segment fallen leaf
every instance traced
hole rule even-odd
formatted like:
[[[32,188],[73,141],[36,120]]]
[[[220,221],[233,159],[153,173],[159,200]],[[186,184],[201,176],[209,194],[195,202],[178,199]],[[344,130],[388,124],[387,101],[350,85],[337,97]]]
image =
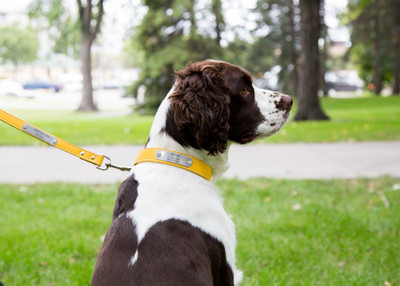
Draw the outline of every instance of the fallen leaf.
[[[368,191],[371,193],[373,193],[375,189],[375,186],[373,182],[368,182]]]
[[[382,192],[380,197],[382,201],[384,204],[385,208],[389,208],[390,207],[390,203],[386,196],[385,196]]]
[[[301,204],[294,204],[292,207],[293,210],[297,210],[296,211],[301,209],[302,208]]]
[[[264,203],[265,202],[267,203],[271,201],[271,197],[265,197],[264,199]]]
[[[28,190],[26,186],[22,186],[19,188],[19,192],[25,193],[26,191],[27,193],[27,189]]]

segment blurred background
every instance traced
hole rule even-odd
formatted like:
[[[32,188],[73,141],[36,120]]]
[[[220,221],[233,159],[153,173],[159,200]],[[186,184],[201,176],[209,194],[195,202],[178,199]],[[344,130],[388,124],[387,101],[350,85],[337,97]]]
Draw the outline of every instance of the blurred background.
[[[13,102],[21,108],[42,108],[47,104],[52,108],[69,108],[90,111],[102,109],[134,109],[143,112],[153,112],[170,88],[174,71],[183,68],[187,62],[213,58],[228,61],[243,67],[252,73],[256,85],[302,98],[302,86],[307,86],[309,81],[301,77],[310,61],[305,54],[310,40],[307,35],[317,35],[314,40],[317,49],[311,55],[319,66],[312,72],[313,82],[317,82],[317,87],[305,93],[333,97],[359,97],[375,94],[380,96],[399,95],[400,59],[400,5],[398,0],[320,0],[316,1],[280,0],[250,0],[242,1],[220,0],[170,1],[150,0],[94,0],[90,1],[60,0],[20,0],[17,5],[13,0],[0,0],[0,96],[3,103],[10,97],[28,98],[37,100]],[[306,116],[299,120],[311,119]]]

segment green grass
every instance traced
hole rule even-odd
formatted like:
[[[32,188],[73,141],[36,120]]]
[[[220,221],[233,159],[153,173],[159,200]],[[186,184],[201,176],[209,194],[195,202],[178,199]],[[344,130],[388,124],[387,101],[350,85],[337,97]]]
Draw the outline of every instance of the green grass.
[[[4,110],[47,132],[74,144],[83,145],[107,145],[130,144],[144,144],[148,137],[153,118],[152,116],[145,116],[133,115],[112,117],[104,116],[100,114],[82,113],[69,111],[31,110]],[[1,122],[0,123],[0,145],[39,145],[44,144],[39,141]]]
[[[400,286],[400,199],[399,180],[387,176],[378,179],[298,181],[288,180],[253,179],[248,181],[222,180],[218,184],[222,189],[227,211],[232,215],[236,225],[238,242],[237,255],[238,266],[244,271],[244,285],[384,285],[385,281]],[[59,183],[55,184],[13,185],[0,185],[1,198],[0,205],[0,280],[6,285],[88,285],[103,236],[110,223],[117,185],[80,185]]]
[[[331,119],[330,121],[295,122],[290,120],[281,131],[275,135],[258,142],[284,143],[297,142],[318,142],[400,140],[400,97],[365,97],[354,99],[344,99],[322,98],[322,106]],[[42,129],[74,144],[81,145],[93,145],[144,144],[147,140],[153,118],[152,116],[144,116],[134,115],[119,117],[104,117],[94,114],[83,114],[67,111],[6,110]],[[0,145],[32,145],[43,144],[36,140],[0,122]],[[293,108],[292,117],[297,111]]]

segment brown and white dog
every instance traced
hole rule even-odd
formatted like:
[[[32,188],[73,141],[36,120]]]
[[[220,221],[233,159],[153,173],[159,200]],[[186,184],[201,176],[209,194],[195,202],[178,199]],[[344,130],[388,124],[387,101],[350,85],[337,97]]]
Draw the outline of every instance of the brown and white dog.
[[[145,162],[134,166],[130,175],[121,185],[116,199],[112,222],[100,251],[92,279],[92,285],[108,285],[175,286],[238,285],[243,274],[235,268],[235,250],[236,244],[234,224],[224,209],[218,188],[211,182],[198,175],[181,168],[152,162]],[[282,127],[287,119],[292,105],[292,99],[288,96],[255,87],[249,74],[241,68],[225,62],[213,61],[203,61],[187,65],[183,70],[177,72],[176,82],[160,106],[153,123],[146,148],[162,148],[186,154],[201,160],[212,168],[212,182],[219,178],[228,167],[228,150],[232,141],[242,144],[250,142],[256,138],[272,135]]]

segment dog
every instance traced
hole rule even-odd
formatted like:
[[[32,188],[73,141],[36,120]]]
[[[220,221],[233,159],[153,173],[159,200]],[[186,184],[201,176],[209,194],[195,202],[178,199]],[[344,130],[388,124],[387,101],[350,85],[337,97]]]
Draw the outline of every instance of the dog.
[[[138,159],[129,176],[119,187],[114,209],[112,222],[99,253],[92,279],[92,286],[104,285],[179,286],[238,285],[242,278],[242,273],[235,267],[235,252],[236,242],[234,224],[224,209],[218,188],[212,182],[222,176],[228,165],[228,149],[232,142],[243,144],[248,143],[259,137],[270,136],[279,130],[288,119],[293,100],[288,96],[253,86],[250,74],[241,68],[226,62],[208,60],[189,64],[183,69],[176,72],[176,81],[157,111],[144,152],[151,152]],[[190,164],[198,165],[200,171],[191,169]]]

